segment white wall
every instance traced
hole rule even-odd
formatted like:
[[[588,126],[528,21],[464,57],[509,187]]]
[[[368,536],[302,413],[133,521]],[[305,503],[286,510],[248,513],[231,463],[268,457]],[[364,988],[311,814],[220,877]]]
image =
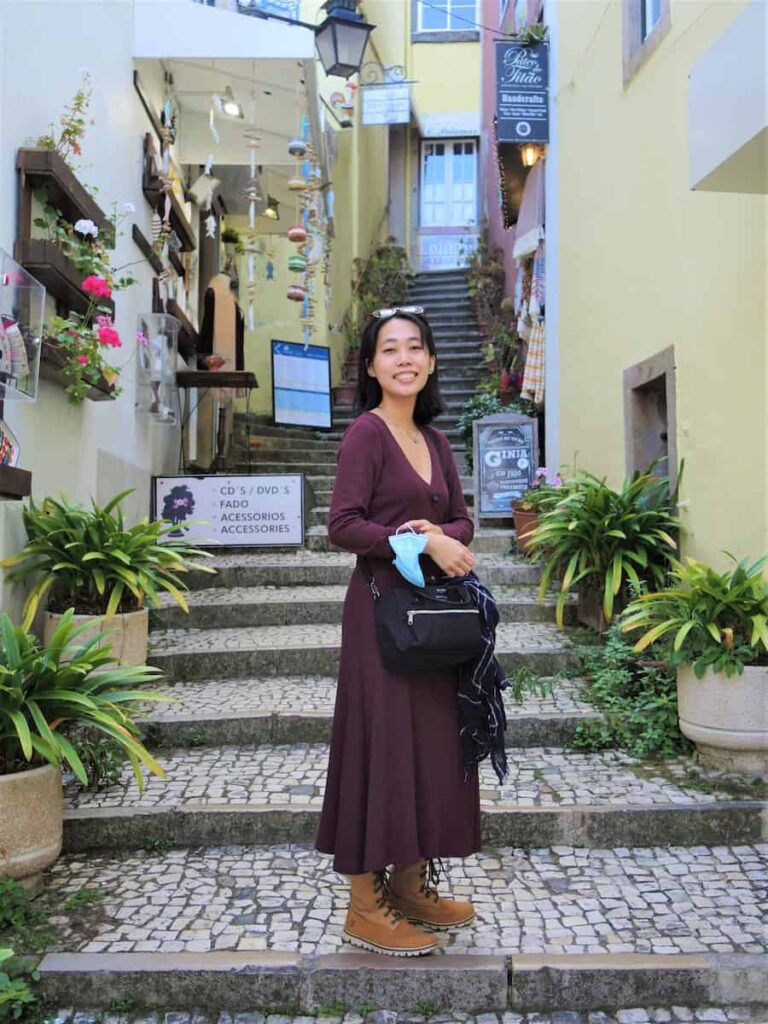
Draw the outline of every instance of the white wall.
[[[0,163],[0,247],[12,254],[16,233],[17,199],[16,150],[47,131],[80,86],[80,68],[85,65],[92,74],[94,93],[89,116],[94,122],[87,130],[79,163],[81,181],[99,189],[96,198],[103,209],[132,202],[137,212],[127,218],[113,254],[114,267],[138,261],[130,270],[139,283],[116,295],[116,322],[124,347],[115,351],[113,362],[124,365],[120,377],[124,393],[114,401],[69,406],[62,388],[41,380],[37,403],[6,402],[6,419],[21,441],[21,464],[33,473],[33,497],[62,493],[81,502],[93,495],[102,502],[124,486],[138,489],[128,508],[132,515],[147,514],[150,474],[174,472],[178,448],[178,430],[138,421],[134,412],[135,374],[135,334],[137,313],[151,310],[152,273],[131,238],[131,225],[134,220],[149,239],[151,212],[141,190],[142,139],[150,124],[132,85],[132,3],[128,0],[95,3],[84,0],[8,0],[0,6]],[[0,529],[0,554],[4,554],[3,537],[9,534]]]

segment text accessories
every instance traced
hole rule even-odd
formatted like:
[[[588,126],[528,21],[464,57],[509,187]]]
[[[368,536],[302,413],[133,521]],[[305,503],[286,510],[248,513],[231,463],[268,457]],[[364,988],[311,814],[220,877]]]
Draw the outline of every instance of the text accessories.
[[[451,578],[419,588],[397,588],[382,596],[367,562],[362,560],[361,565],[375,602],[374,611],[377,635],[383,664],[389,671],[404,675],[420,674],[458,667],[479,657],[485,647],[479,610],[462,578]]]
[[[428,542],[428,536],[415,532],[412,527],[408,527],[409,532],[400,534],[399,530],[393,535],[388,538],[390,546],[396,555],[394,565],[405,579],[414,586],[421,589],[426,585],[423,572],[419,563],[419,556],[424,550]]]
[[[375,319],[387,319],[399,313],[403,313],[423,316],[425,312],[424,307],[417,305],[410,305],[408,306],[398,306],[380,309],[372,311],[371,316]]]

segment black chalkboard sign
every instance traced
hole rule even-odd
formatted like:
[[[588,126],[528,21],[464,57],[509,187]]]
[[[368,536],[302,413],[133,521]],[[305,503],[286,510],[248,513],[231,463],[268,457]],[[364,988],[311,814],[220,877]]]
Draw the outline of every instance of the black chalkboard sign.
[[[538,442],[538,425],[536,419],[514,414],[497,414],[474,421],[473,436],[475,499],[475,518],[512,518],[511,503],[531,487],[539,463]]]
[[[544,42],[532,45],[504,41],[496,43],[496,112],[497,120],[496,133],[498,142],[528,142],[545,143],[549,141],[548,91],[548,45]]]

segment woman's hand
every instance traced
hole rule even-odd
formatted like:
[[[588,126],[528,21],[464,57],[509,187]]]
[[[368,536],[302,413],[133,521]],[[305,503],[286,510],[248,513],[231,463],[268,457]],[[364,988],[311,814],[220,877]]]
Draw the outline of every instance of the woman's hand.
[[[410,528],[419,533],[437,535],[443,535],[443,531],[440,526],[424,519],[406,521],[399,529],[405,529]]]
[[[471,570],[475,563],[475,557],[469,549],[458,541],[441,533],[429,533],[425,553],[431,557],[443,572],[450,576],[463,576]]]

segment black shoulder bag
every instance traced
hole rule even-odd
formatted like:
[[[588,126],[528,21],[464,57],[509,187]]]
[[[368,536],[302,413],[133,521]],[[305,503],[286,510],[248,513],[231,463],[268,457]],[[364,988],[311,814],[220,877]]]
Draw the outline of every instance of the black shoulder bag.
[[[389,671],[405,675],[426,673],[459,666],[478,657],[484,650],[480,613],[461,578],[447,578],[443,581],[420,588],[408,585],[397,588],[382,596],[367,561],[361,558],[361,566],[375,602],[374,611],[377,635],[383,664]]]

